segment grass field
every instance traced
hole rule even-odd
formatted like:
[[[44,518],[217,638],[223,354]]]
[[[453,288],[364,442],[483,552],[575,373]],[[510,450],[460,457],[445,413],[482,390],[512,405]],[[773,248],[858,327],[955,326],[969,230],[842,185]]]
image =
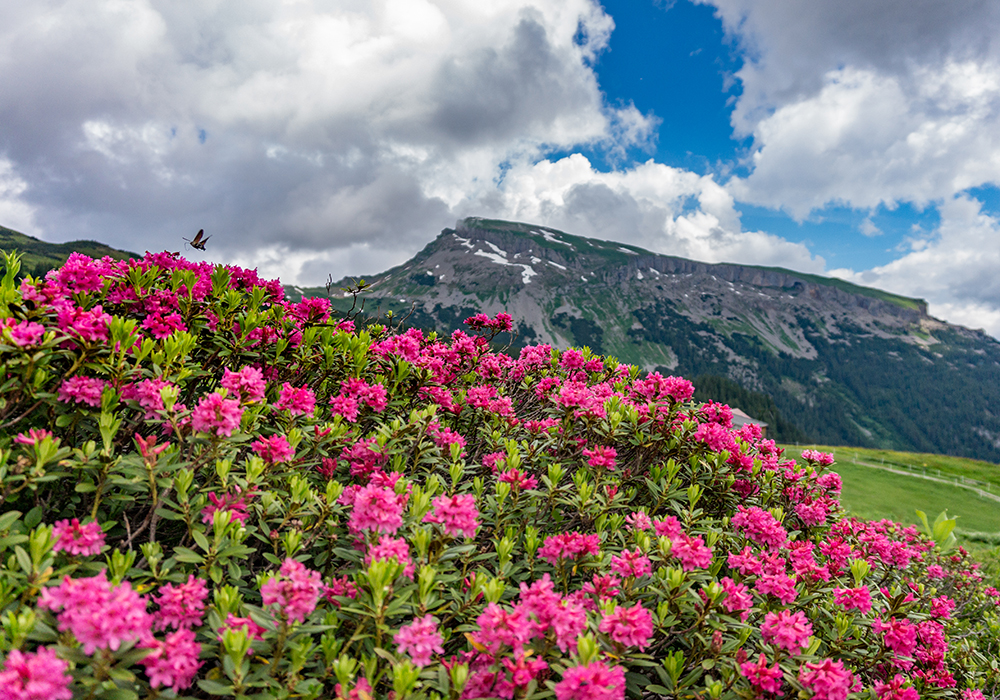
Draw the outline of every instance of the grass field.
[[[982,497],[972,490],[853,463],[853,459],[878,465],[899,466],[928,470],[928,475],[936,476],[939,469],[943,478],[964,477],[1000,485],[1000,466],[974,460],[933,455],[848,448],[818,447],[821,451],[834,452],[837,461],[832,469],[840,474],[844,483],[841,502],[847,512],[866,519],[888,518],[902,523],[915,524],[919,522],[916,510],[923,510],[932,520],[941,511],[947,509],[950,516],[958,516],[956,536],[964,532],[1000,533],[1000,502]],[[803,447],[786,447],[786,456],[798,459]]]

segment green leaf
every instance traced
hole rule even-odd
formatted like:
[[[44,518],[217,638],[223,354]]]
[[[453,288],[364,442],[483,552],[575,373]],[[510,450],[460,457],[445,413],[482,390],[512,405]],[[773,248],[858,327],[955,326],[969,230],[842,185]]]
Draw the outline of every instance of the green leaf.
[[[12,510],[0,515],[0,531],[7,531],[11,526],[22,514],[20,511]]]
[[[210,550],[210,545],[208,540],[206,536],[201,532],[197,530],[192,530],[191,533],[192,537],[201,549],[207,552]]]
[[[201,564],[204,560],[203,556],[187,548],[178,546],[174,548],[173,558],[181,562],[190,563]]]
[[[198,683],[199,688],[212,695],[234,695],[233,686],[211,680],[199,680]]]

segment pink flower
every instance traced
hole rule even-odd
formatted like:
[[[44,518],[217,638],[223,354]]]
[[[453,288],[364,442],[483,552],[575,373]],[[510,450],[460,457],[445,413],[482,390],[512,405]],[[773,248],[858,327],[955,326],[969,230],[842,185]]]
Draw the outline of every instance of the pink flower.
[[[650,573],[652,569],[650,561],[638,547],[634,552],[624,549],[620,555],[613,555],[611,561],[611,572],[624,577],[633,577],[637,578]]]
[[[60,440],[53,438],[53,433],[47,430],[31,428],[27,433],[20,433],[15,436],[14,441],[15,443],[27,445],[34,445],[38,444],[47,438],[52,438],[57,446]]]
[[[625,683],[624,670],[619,666],[609,668],[604,662],[595,661],[587,665],[571,667],[566,670],[561,681],[555,685],[554,691],[557,700],[623,700],[625,693]]]
[[[176,331],[186,331],[187,329],[180,314],[174,312],[164,315],[162,312],[158,311],[147,316],[142,323],[142,327],[150,331],[150,333],[154,338],[161,339],[166,338]]]
[[[787,541],[787,533],[771,513],[755,506],[748,509],[743,506],[738,506],[738,512],[732,516],[730,521],[733,527],[744,534],[750,540],[774,548],[779,547]]]
[[[210,503],[203,508],[201,514],[202,522],[207,524],[214,522],[214,513],[219,510],[227,511],[231,514],[230,521],[245,524],[249,516],[247,510],[247,504],[244,499],[252,497],[252,493],[243,494],[238,490],[232,494],[224,494],[220,499],[215,492],[210,492],[208,498]]]
[[[897,674],[892,679],[886,683],[876,683],[874,687],[878,700],[920,700],[920,696],[916,689],[909,685],[909,681],[903,675]],[[963,693],[963,700],[967,700],[964,695]],[[904,688],[905,685],[909,686]]]
[[[315,408],[315,394],[307,387],[295,388],[291,384],[286,382],[282,386],[278,401],[274,405],[275,410],[288,410],[291,416],[302,415],[311,415]]]
[[[354,583],[346,574],[345,576],[331,578],[331,585],[327,586],[323,595],[326,600],[331,602],[339,608],[341,603],[335,600],[336,597],[346,597],[352,599],[356,599],[358,592],[357,586]]]
[[[47,273],[46,278],[50,280],[57,280],[67,293],[83,293],[103,289],[103,280],[101,274],[100,262],[94,260],[88,256],[74,251],[70,255],[62,267]]]
[[[600,631],[608,634],[612,640],[626,646],[634,646],[643,651],[653,633],[653,626],[651,613],[639,603],[629,607],[616,606],[614,610],[604,616],[599,626]]]
[[[586,555],[600,556],[600,536],[596,534],[585,535],[578,532],[568,532],[547,537],[543,545],[539,548],[537,555],[554,566],[562,559],[573,559]]]
[[[617,453],[614,448],[605,446],[598,446],[593,449],[583,449],[584,456],[588,458],[588,464],[595,468],[605,467],[609,470],[615,470]]]
[[[795,505],[795,512],[806,526],[820,526],[826,523],[828,512],[828,508],[825,502],[821,500],[809,500]]]
[[[697,569],[703,569],[709,567],[712,561],[712,549],[705,545],[702,537],[692,537],[686,534],[679,534],[673,541],[671,555],[679,559],[685,572]]]
[[[939,565],[934,564],[927,567],[927,574],[928,578],[935,579],[945,578],[946,574],[945,570]]]
[[[755,585],[755,590],[763,595],[771,594],[777,597],[783,604],[787,605],[794,601],[797,596],[796,583],[795,579],[784,574],[765,574],[758,579]]]
[[[753,600],[746,585],[739,583],[728,577],[721,579],[720,583],[726,595],[721,604],[728,612],[742,612],[741,619],[745,621],[749,615],[749,611],[753,604]]]
[[[773,644],[793,654],[809,647],[809,638],[813,631],[811,624],[805,614],[800,611],[792,612],[788,610],[782,610],[776,613],[772,612],[767,614],[761,628],[762,634],[765,642]]]
[[[573,598],[567,597],[556,602],[541,615],[548,620],[548,625],[555,633],[557,646],[564,652],[576,652],[578,636],[585,631],[587,624],[587,617],[585,608]]]
[[[23,321],[10,327],[10,335],[13,342],[20,347],[31,347],[39,344],[44,336],[45,328],[40,324],[28,321]]]
[[[807,662],[800,671],[799,679],[802,684],[813,693],[812,700],[846,700],[847,695],[855,681],[853,674],[843,666],[842,662],[838,660],[825,659],[818,663]]]
[[[190,574],[188,580],[182,584],[166,584],[159,589],[158,596],[154,600],[159,606],[159,610],[154,615],[155,622],[154,627],[159,630],[164,630],[170,627],[177,628],[189,628],[201,625],[205,606],[205,602],[208,592],[205,581]]]
[[[224,375],[220,383],[225,388],[232,394],[238,395],[243,403],[253,403],[263,399],[265,395],[266,383],[263,378],[263,374],[261,370],[253,367],[245,366],[237,372],[233,372],[224,367]]]
[[[393,489],[372,484],[357,489],[352,501],[354,507],[348,522],[349,529],[353,532],[361,532],[366,530],[394,534],[402,524],[402,516],[403,508],[408,499],[407,494],[397,495]]]
[[[654,526],[650,516],[643,511],[636,511],[626,516],[625,521],[628,529],[633,530],[647,530]]]
[[[757,662],[748,661],[740,664],[740,671],[754,687],[765,692],[783,695],[781,691],[783,683],[783,672],[777,663],[769,668],[764,654],[760,653]]]
[[[412,580],[415,572],[415,567],[410,558],[409,546],[404,538],[393,538],[388,535],[382,535],[376,544],[370,547],[365,558],[365,565],[370,566],[372,562],[394,559],[404,567],[402,574]]]
[[[69,663],[58,658],[55,651],[46,647],[40,647],[35,653],[25,653],[17,649],[10,650],[0,673],[0,700],[71,700],[73,693],[68,689],[73,679],[67,672]]]
[[[518,607],[510,612],[495,603],[490,603],[477,619],[478,630],[472,634],[477,643],[485,647],[493,654],[497,654],[504,645],[518,650],[534,637],[534,625],[525,611]]]
[[[286,437],[282,435],[273,435],[269,437],[261,437],[257,440],[251,443],[251,449],[259,455],[266,463],[271,464],[283,462],[291,460],[295,456],[295,451],[290,445]]]
[[[358,401],[353,397],[339,395],[330,399],[329,403],[331,406],[331,413],[335,416],[341,416],[349,422],[356,422],[358,418]]]
[[[842,480],[839,474],[835,472],[827,472],[819,477],[817,480],[817,485],[824,489],[834,496],[839,495],[842,489]]]
[[[584,356],[580,351],[573,349],[568,349],[562,353],[559,364],[563,369],[571,371],[583,368],[586,362]]]
[[[121,394],[123,400],[136,400],[144,410],[144,418],[152,418],[156,416],[158,411],[164,410],[165,407],[160,389],[175,386],[170,382],[158,377],[123,386]]]
[[[212,393],[203,397],[191,414],[191,423],[194,431],[211,433],[221,437],[228,437],[239,428],[243,412],[240,402],[234,399],[228,399],[217,393]]]
[[[531,659],[519,653],[514,661],[509,656],[502,659],[503,666],[510,674],[510,682],[502,681],[498,684],[498,694],[502,697],[514,698],[516,690],[528,685],[533,680],[543,671],[547,669],[549,665],[541,658]]]
[[[261,586],[261,593],[264,605],[278,605],[281,613],[291,622],[302,622],[315,609],[320,595],[324,589],[319,572],[309,570],[301,563],[291,558],[286,558],[277,576],[271,578]]]
[[[39,607],[58,612],[59,629],[71,632],[82,645],[86,654],[91,654],[98,648],[118,649],[123,642],[134,641],[149,635],[152,619],[146,611],[146,600],[138,595],[127,582],[112,587],[107,580],[106,571],[102,570],[97,576],[89,578],[70,579],[67,575],[59,586],[43,589],[38,603]]]
[[[834,604],[841,605],[845,610],[856,609],[863,614],[867,614],[871,610],[872,606],[870,591],[867,587],[863,586],[862,587],[850,589],[834,588]]]
[[[431,663],[433,653],[444,654],[442,635],[438,632],[436,623],[430,613],[421,618],[416,618],[408,625],[404,625],[393,637],[400,653],[407,653],[417,666],[425,666]]]
[[[381,384],[370,385],[360,379],[348,379],[343,382],[341,392],[342,397],[354,399],[357,405],[364,403],[377,412],[383,412],[388,407],[388,396],[385,387]]]
[[[255,622],[250,617],[242,618],[229,613],[225,622],[225,627],[233,630],[242,629],[246,630],[247,638],[251,640],[258,640],[262,638],[266,630]],[[218,638],[221,642],[223,638],[221,630]]]
[[[655,532],[657,536],[665,536],[671,538],[676,537],[682,533],[683,529],[679,520],[673,516],[668,516],[660,520],[656,520],[653,524]]]
[[[451,496],[438,496],[433,501],[433,510],[424,516],[423,522],[442,524],[445,533],[454,536],[460,534],[468,538],[474,537],[479,524],[477,520],[479,513],[476,507],[475,495],[470,494],[462,494]]]
[[[56,541],[53,548],[56,551],[64,551],[73,556],[87,556],[99,554],[105,542],[104,532],[98,523],[94,522],[81,525],[76,517],[71,520],[65,520],[57,521],[53,526],[53,536]]]
[[[820,452],[813,449],[802,450],[801,457],[803,459],[810,462],[815,462],[821,465],[826,466],[830,465],[834,462],[834,458],[833,454]]]
[[[339,682],[335,686],[336,697],[340,700],[371,700],[374,696],[373,690],[370,684],[366,678],[360,677],[356,682],[354,688],[348,691],[345,690]]]
[[[198,659],[202,647],[196,640],[195,633],[189,629],[180,629],[167,635],[164,640],[149,638],[142,642],[139,647],[153,650],[139,662],[144,665],[153,689],[163,685],[177,691],[189,688],[202,664]]]
[[[516,490],[531,490],[537,488],[538,484],[538,480],[533,476],[529,475],[524,472],[517,469],[510,469],[499,474],[498,481],[511,484],[511,487]]]
[[[697,441],[704,442],[709,449],[714,452],[721,452],[726,451],[732,455],[738,452],[738,448],[736,444],[731,431],[725,427],[717,423],[702,423],[698,427],[693,438]]]
[[[70,304],[61,308],[57,315],[57,322],[60,329],[86,343],[93,343],[106,342],[108,338],[108,325],[111,320],[111,316],[103,312],[102,306],[98,305],[86,311]]]
[[[604,575],[594,574],[592,578],[592,582],[584,583],[581,589],[585,594],[593,596],[601,600],[606,600],[616,597],[620,591],[621,580],[609,574]]]
[[[58,399],[65,403],[82,403],[97,408],[101,406],[101,397],[103,390],[107,383],[105,380],[80,376],[74,376],[63,381],[58,391]]]
[[[934,617],[944,619],[950,618],[952,610],[956,607],[956,602],[947,596],[942,595],[931,599],[931,613]]]
[[[885,646],[891,649],[901,656],[912,656],[917,643],[917,630],[909,620],[892,618],[887,623],[883,623],[881,618],[875,618],[871,629],[878,634],[882,634]]]

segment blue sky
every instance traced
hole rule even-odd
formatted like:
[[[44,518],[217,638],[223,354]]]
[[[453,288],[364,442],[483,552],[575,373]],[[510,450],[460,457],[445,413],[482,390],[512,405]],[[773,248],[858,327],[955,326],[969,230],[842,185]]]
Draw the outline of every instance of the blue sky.
[[[458,218],[475,215],[527,221],[706,261],[773,265],[834,276],[929,300],[932,315],[1000,335],[1000,3],[990,0],[606,0],[258,0],[172,0],[59,0],[0,6],[0,224],[54,241],[90,238],[133,250],[177,248],[200,227],[213,236],[207,259],[244,264],[291,283],[318,284],[333,276],[375,272],[407,259]]]

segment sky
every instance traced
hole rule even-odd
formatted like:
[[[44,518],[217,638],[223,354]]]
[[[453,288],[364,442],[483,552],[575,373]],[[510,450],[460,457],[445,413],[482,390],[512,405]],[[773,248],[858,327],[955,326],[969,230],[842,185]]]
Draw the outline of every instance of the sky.
[[[460,217],[479,216],[525,221],[709,262],[772,265],[838,277],[929,301],[931,315],[1000,336],[1000,8],[995,0],[605,0],[137,0],[36,0],[30,3],[0,3],[0,224],[54,242],[92,238],[127,250],[184,250],[184,239],[202,228],[212,237],[204,254],[186,249],[188,257],[250,266],[287,283],[315,285],[350,274],[371,274],[405,261]]]

